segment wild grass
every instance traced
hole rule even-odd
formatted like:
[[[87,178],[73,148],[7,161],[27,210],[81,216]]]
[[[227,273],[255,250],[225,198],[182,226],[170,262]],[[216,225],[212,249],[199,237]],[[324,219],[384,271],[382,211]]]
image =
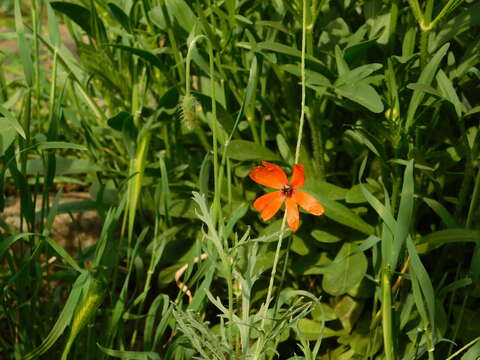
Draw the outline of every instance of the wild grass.
[[[0,4],[0,206],[4,215],[0,217],[0,359],[301,359],[472,360],[480,357],[480,214],[479,123],[480,3],[473,1],[369,1],[147,0],[77,1],[8,0]],[[289,172],[295,163],[305,166],[305,190],[322,204],[326,213],[318,218],[302,212],[299,231],[290,232],[284,214],[264,223],[251,203],[264,191],[247,176],[262,161],[274,162]],[[75,226],[84,211],[94,211],[103,225],[92,246],[77,238],[55,240],[58,215],[69,214]],[[61,199],[72,188],[89,193],[92,199],[66,203]],[[12,222],[4,214],[18,203],[18,221]]]

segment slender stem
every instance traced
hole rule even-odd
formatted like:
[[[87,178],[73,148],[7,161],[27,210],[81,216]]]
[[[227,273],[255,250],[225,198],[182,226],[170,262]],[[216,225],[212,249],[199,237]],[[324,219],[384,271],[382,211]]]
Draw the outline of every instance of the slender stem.
[[[253,359],[259,359],[261,353],[264,347],[266,339],[265,338],[265,322],[270,304],[272,300],[272,295],[275,276],[281,248],[282,246],[284,232],[286,224],[287,215],[287,211],[285,211],[280,230],[271,274],[265,302],[262,308],[262,319],[260,329],[260,334],[254,354]],[[307,0],[303,0],[303,10],[302,33],[301,71],[302,98],[301,101],[301,112],[295,156],[295,163],[298,163],[299,159],[303,132],[303,128],[305,116],[305,97],[306,92],[305,79],[305,63],[306,41],[306,24]]]
[[[286,223],[287,213],[285,212],[282,222],[280,230],[273,264],[267,292],[267,296],[264,304],[261,310],[262,319],[260,327],[260,334],[254,354],[253,359],[259,359],[265,343],[265,321],[267,317],[269,307],[272,299],[273,285],[281,248],[282,244],[285,227]]]
[[[213,220],[215,225],[220,216],[221,210],[220,204],[219,183],[219,170],[220,172],[218,161],[218,139],[217,118],[216,95],[215,89],[214,66],[213,47],[212,43],[208,40],[209,65],[210,77],[211,95],[212,117],[211,121],[212,121],[213,149],[214,178],[214,189],[213,212]]]
[[[384,344],[385,360],[395,360],[394,353],[393,335],[392,308],[392,303],[391,280],[391,274],[388,265],[386,265],[383,270],[382,275],[382,318],[383,332]]]
[[[40,123],[40,70],[39,47],[39,42],[37,34],[38,34],[38,21],[39,17],[38,15],[37,0],[31,0],[32,12],[33,41],[33,54],[34,60],[35,82],[34,84],[35,88],[35,96],[36,100],[35,104],[36,108],[36,115],[37,123]]]
[[[478,170],[477,173],[475,184],[470,203],[466,222],[466,228],[470,228],[475,210],[476,210],[479,197],[480,185],[480,170]]]
[[[296,149],[295,156],[295,163],[298,163],[299,159],[303,132],[303,128],[305,116],[305,104],[306,94],[305,71],[305,63],[306,41],[306,15],[307,1],[303,0],[303,16],[302,33],[301,68],[301,84],[302,88],[301,103],[301,111],[299,128],[298,132]]]
[[[472,149],[470,148],[465,127],[463,119],[458,119],[459,127],[463,141],[464,147],[466,151],[465,160],[465,169],[463,178],[458,197],[458,201],[456,206],[454,215],[457,220],[461,223],[462,217],[462,211],[469,195],[470,187],[473,176],[473,168]]]

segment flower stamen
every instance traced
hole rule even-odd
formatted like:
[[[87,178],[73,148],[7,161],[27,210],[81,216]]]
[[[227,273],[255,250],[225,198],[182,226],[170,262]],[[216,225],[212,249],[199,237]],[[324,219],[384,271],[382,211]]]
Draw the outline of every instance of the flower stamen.
[[[281,190],[281,191],[284,196],[288,198],[292,197],[294,191],[294,187],[290,184],[285,184]]]

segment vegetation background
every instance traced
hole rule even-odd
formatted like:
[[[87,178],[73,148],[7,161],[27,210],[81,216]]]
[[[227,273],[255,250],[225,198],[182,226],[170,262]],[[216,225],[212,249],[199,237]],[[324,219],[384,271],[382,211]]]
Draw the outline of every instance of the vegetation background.
[[[4,359],[350,359],[477,359],[480,355],[480,223],[479,198],[480,2],[471,0],[364,0],[189,0],[80,0],[76,1],[2,0],[0,9],[0,210],[0,358]],[[250,204],[264,190],[247,178],[251,169],[262,161],[274,162],[289,170],[296,160],[305,166],[306,190],[325,206],[325,216],[301,215],[301,228],[292,234],[278,216],[266,224]],[[87,242],[76,230],[58,239],[58,218],[71,219],[74,228],[82,226],[81,216],[93,213],[100,232]],[[18,201],[16,221],[8,221],[6,213]],[[64,200],[73,191],[83,193],[72,201]]]

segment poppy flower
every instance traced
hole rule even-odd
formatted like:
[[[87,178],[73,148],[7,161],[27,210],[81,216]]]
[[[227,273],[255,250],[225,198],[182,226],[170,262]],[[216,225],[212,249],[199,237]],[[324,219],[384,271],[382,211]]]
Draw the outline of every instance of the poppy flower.
[[[285,173],[278,165],[264,161],[262,161],[263,166],[254,167],[249,174],[250,178],[257,183],[265,186],[280,190],[268,193],[256,199],[253,205],[256,210],[261,212],[261,216],[264,221],[268,220],[276,214],[284,202],[286,203],[286,214],[289,227],[295,232],[299,226],[299,216],[298,205],[311,214],[318,216],[324,214],[324,208],[313,196],[297,189],[303,187],[305,182],[303,165],[297,163],[293,167],[293,173],[290,182],[289,182]]]

